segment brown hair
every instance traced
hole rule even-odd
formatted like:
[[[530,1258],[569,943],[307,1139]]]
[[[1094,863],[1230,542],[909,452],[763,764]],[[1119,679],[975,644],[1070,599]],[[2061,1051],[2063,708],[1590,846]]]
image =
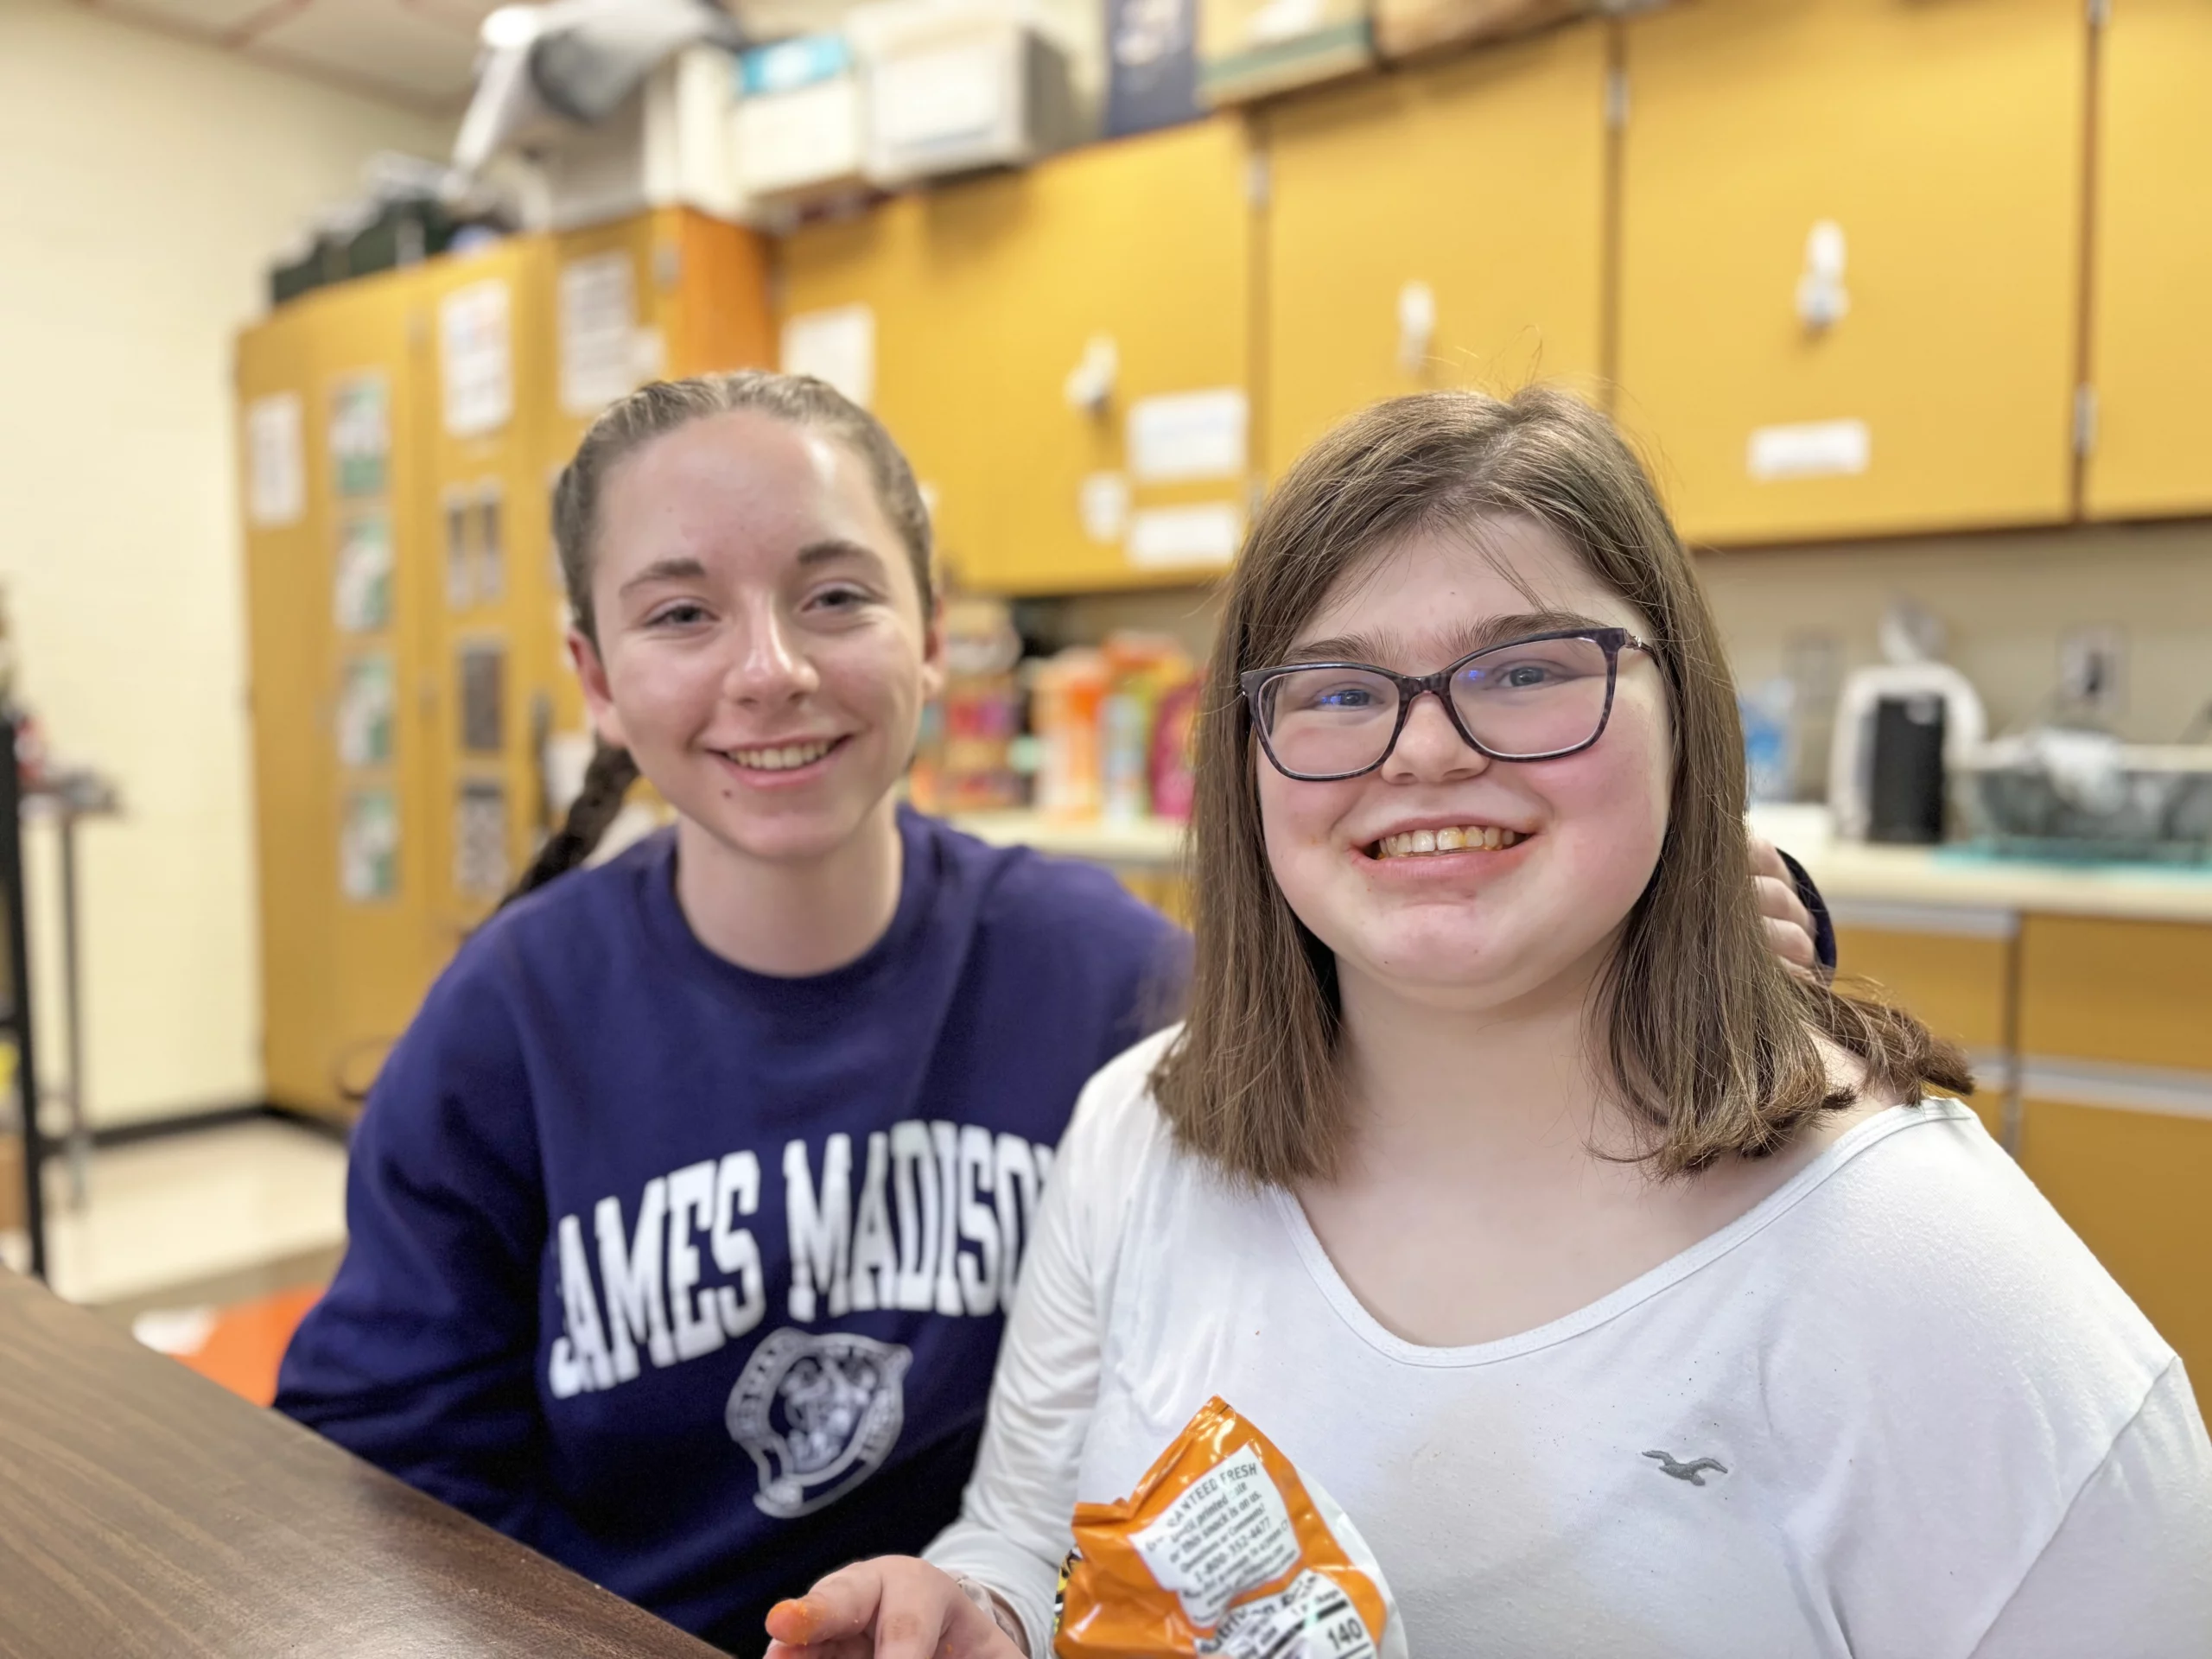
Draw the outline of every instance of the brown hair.
[[[812,377],[747,370],[646,385],[611,405],[593,422],[557,480],[553,499],[553,531],[567,595],[577,629],[597,647],[596,619],[592,596],[601,498],[608,471],[646,445],[697,420],[738,411],[753,411],[826,434],[847,446],[866,465],[878,504],[908,556],[925,619],[934,605],[931,534],[928,512],[908,461],[880,421],[826,383]],[[617,814],[639,770],[626,752],[601,746],[588,768],[583,791],[505,902],[510,902],[586,860]]]
[[[1749,863],[1742,738],[1731,676],[1694,565],[1640,465],[1606,418],[1567,394],[1539,386],[1504,401],[1470,392],[1433,392],[1381,403],[1340,425],[1294,464],[1261,511],[1231,579],[1198,725],[1192,876],[1196,945],[1188,1022],[1154,1072],[1155,1097],[1180,1142],[1242,1179],[1282,1185],[1333,1173],[1347,1120],[1338,1059],[1341,1017],[1332,954],[1295,916],[1274,881],[1264,850],[1251,725],[1237,686],[1243,671],[1281,661],[1302,626],[1349,571],[1404,537],[1510,515],[1547,526],[1649,621],[1649,640],[1671,696],[1675,749],[1671,809],[1655,874],[1628,916],[1595,1010],[1605,1083],[1660,1173],[1692,1173],[1724,1156],[1777,1151],[1820,1114],[1855,1098],[1830,1086],[1815,1032],[1864,1061],[1869,1088],[1915,1101],[1927,1084],[1963,1093],[1973,1087],[1962,1057],[1899,1009],[1794,977],[1767,947]]]

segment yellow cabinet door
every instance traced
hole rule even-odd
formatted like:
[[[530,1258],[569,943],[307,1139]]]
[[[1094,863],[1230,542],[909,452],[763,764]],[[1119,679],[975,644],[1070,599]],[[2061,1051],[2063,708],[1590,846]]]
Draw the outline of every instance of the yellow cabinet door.
[[[257,841],[264,1084],[270,1100],[297,1108],[329,1109],[337,1104],[331,1077],[335,1027],[333,931],[338,900],[338,799],[331,733],[334,696],[328,564],[334,553],[327,509],[309,487],[297,517],[264,524],[250,509],[244,516]],[[321,395],[307,308],[296,304],[238,337],[236,359],[241,457],[251,454],[254,422],[273,416],[284,427],[296,410],[302,465]],[[251,500],[252,480],[241,477],[239,499]]]
[[[415,782],[431,736],[411,683],[423,644],[428,594],[414,512],[421,487],[411,367],[420,273],[404,270],[307,296],[239,339],[239,399],[246,410],[279,388],[301,397],[305,512],[295,525],[264,528],[246,515],[261,889],[265,1069],[271,1099],[336,1113],[372,1077],[384,1048],[410,1019],[438,958],[426,921],[431,889],[424,799]]]
[[[2117,0],[2101,41],[2096,127],[2088,372],[2097,401],[2084,481],[2086,512],[2101,518],[2212,511],[2212,329],[2203,308],[2212,288],[2212,194],[2202,181],[2203,159],[2212,149],[2212,6],[2205,0]]]
[[[2007,912],[1891,906],[1859,908],[1840,903],[1834,907],[1839,982],[1845,990],[1862,983],[1880,998],[1911,1012],[1936,1035],[1964,1050],[1979,1085],[1969,1101],[1993,1136],[2006,1136],[2005,1103],[2012,1063],[2010,998],[2018,918]]]
[[[966,187],[995,232],[992,258],[979,274],[984,314],[971,347],[988,354],[991,373],[982,432],[983,472],[995,498],[988,538],[965,571],[973,584],[1001,593],[1031,594],[1185,582],[1213,575],[1230,563],[1249,499],[1253,470],[1249,413],[1252,252],[1248,137],[1242,121],[1228,117],[1078,149],[1039,167]],[[1070,378],[1085,367],[1101,375],[1110,360],[1110,388],[1093,409],[1079,408],[1070,394]]]
[[[516,238],[467,257],[424,266],[413,385],[424,461],[416,518],[429,580],[426,638],[410,690],[428,726],[423,767],[415,774],[423,796],[434,943],[442,961],[486,915],[526,861],[549,820],[540,742],[556,718],[551,688],[564,672],[559,626],[563,607],[550,540],[550,486],[556,469],[545,429],[555,399],[553,248],[544,238]]]
[[[1504,394],[1534,379],[1555,380],[1595,396],[1603,346],[1606,29],[1593,22],[1273,106],[1261,115],[1270,181],[1265,256],[1266,468],[1274,477],[1336,421],[1374,400],[1433,387],[1467,385]]]
[[[966,576],[988,540],[994,505],[984,467],[995,340],[983,275],[1001,253],[1009,228],[994,219],[999,199],[964,185],[899,197],[862,214],[802,227],[779,244],[777,321],[785,335],[838,312],[859,318],[869,342],[868,403],[906,454],[931,504],[937,553],[947,569]]]
[[[1626,114],[1622,174],[1618,414],[1653,454],[1684,532],[1700,542],[1737,543],[2056,521],[2069,516],[2087,24],[2081,0],[1697,0],[1625,23]]]
[[[2202,1400],[2212,1400],[2212,1032],[2203,1017],[2205,988],[2212,983],[2212,925],[2031,915],[2023,925],[2018,1022],[2024,1103],[2022,1166],[2186,1362]]]

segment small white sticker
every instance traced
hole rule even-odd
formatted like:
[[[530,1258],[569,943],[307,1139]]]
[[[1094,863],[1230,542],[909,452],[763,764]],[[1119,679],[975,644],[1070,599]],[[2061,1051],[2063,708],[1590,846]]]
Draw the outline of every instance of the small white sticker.
[[[862,303],[795,315],[785,321],[781,335],[780,363],[784,373],[809,375],[825,381],[864,410],[873,404],[876,324],[872,309]]]
[[[1232,387],[1144,398],[1131,405],[1127,420],[1128,466],[1139,482],[1160,482],[1242,476],[1246,466],[1248,404],[1244,391]]]
[[[444,423],[449,435],[469,436],[497,431],[512,416],[513,397],[508,289],[505,283],[496,279],[474,283],[447,295],[439,309]]]
[[[1859,475],[1867,471],[1871,457],[1871,435],[1865,421],[1847,419],[1758,428],[1751,432],[1747,448],[1747,468],[1753,480],[1765,481],[1818,477]]]
[[[1198,1479],[1154,1522],[1130,1535],[1132,1543],[1157,1583],[1177,1595],[1189,1623],[1204,1631],[1219,1624],[1234,1597],[1285,1575],[1299,1560],[1299,1542],[1284,1501],[1255,1446],[1248,1445]]]
[[[1376,1659],[1376,1647],[1359,1611],[1342,1587],[1328,1578],[1308,1568],[1279,1593],[1241,1603],[1229,1610],[1206,1650],[1224,1659]]]
[[[1130,492],[1126,479],[1118,473],[1104,472],[1090,474],[1083,481],[1078,493],[1078,513],[1085,535],[1095,543],[1111,543],[1121,540],[1128,528]]]
[[[274,529],[299,522],[305,505],[302,399],[296,393],[286,392],[259,398],[248,406],[246,422],[249,518],[257,528]]]
[[[1242,531],[1242,515],[1233,504],[1219,503],[1141,510],[1132,516],[1124,552],[1131,563],[1142,569],[1217,568],[1230,564],[1235,557]]]

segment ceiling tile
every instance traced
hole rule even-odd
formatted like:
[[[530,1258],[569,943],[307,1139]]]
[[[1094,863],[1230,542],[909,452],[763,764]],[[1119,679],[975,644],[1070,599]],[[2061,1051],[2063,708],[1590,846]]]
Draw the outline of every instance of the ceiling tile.
[[[430,10],[427,4],[404,4],[399,0],[309,0],[296,10],[279,16],[254,33],[247,48],[251,55],[275,63],[300,65],[385,88],[412,101],[459,105],[471,90],[476,32],[454,0],[439,0],[452,10]]]

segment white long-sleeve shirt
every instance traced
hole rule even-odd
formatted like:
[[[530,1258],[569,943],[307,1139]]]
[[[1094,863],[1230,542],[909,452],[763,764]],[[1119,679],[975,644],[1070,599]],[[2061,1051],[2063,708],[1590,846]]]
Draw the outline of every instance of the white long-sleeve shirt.
[[[1421,1348],[1385,1331],[1347,1289],[1288,1193],[1241,1192],[1173,1145],[1147,1085],[1166,1033],[1109,1064],[1086,1089],[1061,1150],[1001,1357],[981,1458],[959,1521],[929,1556],[1001,1592],[1043,1650],[1073,1503],[1122,1497],[1202,1403],[1219,1393],[1339,1500],[1372,1545],[1396,1597],[1415,1657],[1653,1658],[2203,1659],[2212,1655],[2212,1446],[2180,1361],[1967,1109],[1945,1100],[1883,1112],[1855,1126],[1751,1212],[1592,1306],[1521,1335],[1462,1348]]]

